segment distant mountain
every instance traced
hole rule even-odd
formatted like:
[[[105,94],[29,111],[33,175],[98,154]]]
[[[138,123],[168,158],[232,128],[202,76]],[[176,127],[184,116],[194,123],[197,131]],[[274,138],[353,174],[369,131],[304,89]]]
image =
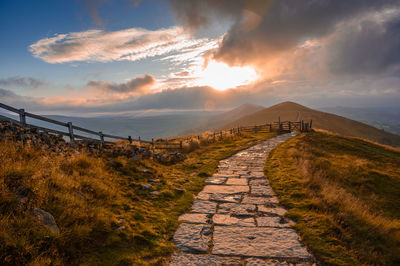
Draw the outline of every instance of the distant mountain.
[[[400,107],[396,108],[360,108],[337,106],[339,107],[328,107],[322,108],[319,110],[339,115],[371,125],[377,128],[385,130],[395,134],[400,135]]]
[[[281,121],[291,121],[302,120],[309,121],[312,119],[314,128],[318,128],[346,136],[359,137],[369,139],[384,144],[395,146],[400,146],[400,136],[381,130],[369,125],[353,120],[337,115],[311,109],[293,102],[284,102],[264,109],[252,114],[245,116],[230,123],[226,124],[221,128],[227,129],[239,126],[246,126],[263,124],[264,123],[278,121],[279,116]]]
[[[259,105],[249,104],[242,104],[242,105],[226,112],[212,116],[199,120],[197,125],[193,128],[182,132],[182,135],[193,134],[210,130],[215,130],[221,127],[221,125],[227,124],[240,118],[254,113],[258,111],[263,110],[265,107]]]

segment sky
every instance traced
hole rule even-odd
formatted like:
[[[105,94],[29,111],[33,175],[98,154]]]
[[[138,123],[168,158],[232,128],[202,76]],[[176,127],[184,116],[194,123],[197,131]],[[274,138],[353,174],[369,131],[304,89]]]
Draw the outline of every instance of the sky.
[[[344,106],[353,107],[397,107],[400,99],[400,0],[303,0],[157,0],[57,0],[25,1],[1,0],[0,5],[0,31],[2,35],[0,46],[0,101],[13,106],[43,113],[80,114],[118,113],[133,111],[210,110],[232,108],[244,103],[252,103],[267,106],[288,100],[314,107]]]

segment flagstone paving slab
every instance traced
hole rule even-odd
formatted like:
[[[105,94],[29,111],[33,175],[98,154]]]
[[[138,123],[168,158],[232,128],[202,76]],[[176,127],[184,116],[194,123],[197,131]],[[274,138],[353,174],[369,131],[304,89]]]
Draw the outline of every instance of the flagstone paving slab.
[[[197,213],[188,213],[181,215],[178,220],[183,222],[192,223],[199,223],[206,224],[209,220],[209,214]]]
[[[193,205],[192,208],[192,212],[201,213],[215,213],[216,211],[217,203],[209,201],[199,200],[195,200]]]
[[[173,266],[209,266],[226,265],[230,265],[234,266],[239,265],[243,265],[240,258],[234,257],[223,257],[214,255],[202,254],[195,254],[180,253],[172,255],[172,259],[170,265]]]
[[[248,185],[248,181],[245,179],[235,178],[231,178],[227,180],[226,185],[239,185],[246,186]]]
[[[298,236],[295,230],[288,228],[260,228],[262,227],[215,226],[213,236],[213,245],[212,254],[236,256],[281,258],[298,259],[311,259],[310,255],[307,250],[298,240]]]
[[[189,251],[204,252],[208,251],[211,238],[211,226],[209,225],[193,224],[189,224],[181,223],[178,228],[174,235],[174,239],[175,247],[183,251]]]
[[[228,214],[215,214],[213,217],[213,224],[218,225],[225,225],[244,226],[255,226],[255,223],[254,218],[240,218],[234,217]]]
[[[249,192],[249,186],[235,186],[217,185],[206,185],[202,191],[202,192],[209,193],[231,194],[242,193]]]

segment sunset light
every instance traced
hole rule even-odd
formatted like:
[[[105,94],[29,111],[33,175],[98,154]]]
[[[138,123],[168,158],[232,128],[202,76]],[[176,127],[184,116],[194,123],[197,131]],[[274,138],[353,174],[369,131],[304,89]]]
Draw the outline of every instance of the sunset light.
[[[203,86],[210,86],[217,90],[222,91],[230,88],[234,88],[242,85],[246,85],[256,80],[257,76],[256,72],[250,67],[231,67],[224,63],[214,61],[210,61],[204,70],[200,74],[200,78],[196,81],[196,85]]]

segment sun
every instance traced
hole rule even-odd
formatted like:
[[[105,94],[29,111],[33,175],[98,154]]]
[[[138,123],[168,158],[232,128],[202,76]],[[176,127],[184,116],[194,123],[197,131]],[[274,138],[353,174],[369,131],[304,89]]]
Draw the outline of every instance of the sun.
[[[257,79],[257,75],[255,71],[250,67],[231,67],[226,64],[221,62],[212,61],[208,63],[206,68],[199,73],[199,77],[197,81],[196,80],[196,85],[201,86],[210,86],[217,90],[222,91],[226,90],[230,88],[234,88],[239,86],[248,84],[252,82]]]

